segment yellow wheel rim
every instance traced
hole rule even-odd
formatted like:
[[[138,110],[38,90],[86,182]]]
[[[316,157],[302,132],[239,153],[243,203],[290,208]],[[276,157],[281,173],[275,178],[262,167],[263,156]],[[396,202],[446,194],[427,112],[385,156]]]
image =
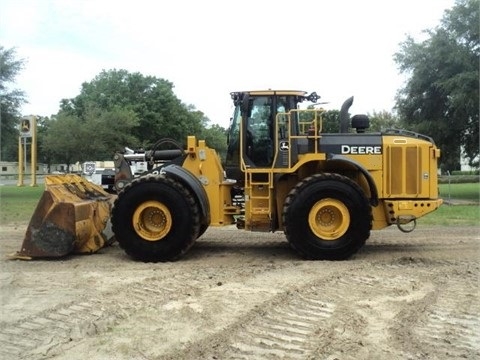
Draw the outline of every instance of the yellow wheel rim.
[[[315,235],[323,240],[336,240],[346,233],[350,224],[350,215],[348,209],[344,204],[344,203],[336,199],[330,198],[325,198],[314,204],[309,213],[308,218],[308,222],[311,230]]]
[[[148,241],[158,241],[163,239],[170,231],[172,227],[172,216],[168,208],[163,203],[156,201],[147,201],[138,206],[133,215],[133,225],[135,230],[139,236]]]

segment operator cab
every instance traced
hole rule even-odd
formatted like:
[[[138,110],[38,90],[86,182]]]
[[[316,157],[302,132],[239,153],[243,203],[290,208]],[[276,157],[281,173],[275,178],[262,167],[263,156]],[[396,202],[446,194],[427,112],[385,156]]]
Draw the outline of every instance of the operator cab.
[[[264,91],[238,92],[230,93],[235,106],[228,133],[228,142],[225,168],[227,173],[227,177],[242,182],[243,176],[241,169],[240,159],[243,158],[244,166],[250,168],[272,168],[275,152],[275,146],[288,146],[287,140],[289,131],[294,135],[298,131],[296,124],[289,124],[287,113],[298,108],[299,103],[305,100],[314,102],[320,97],[315,93],[308,95],[303,91],[277,91],[268,90]],[[293,123],[297,122],[296,113],[289,117]]]

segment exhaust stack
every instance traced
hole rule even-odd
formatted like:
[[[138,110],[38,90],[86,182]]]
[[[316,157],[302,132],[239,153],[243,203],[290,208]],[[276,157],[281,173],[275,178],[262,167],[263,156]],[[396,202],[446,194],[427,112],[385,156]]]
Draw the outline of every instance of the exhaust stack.
[[[349,109],[353,103],[354,98],[353,96],[349,98],[343,103],[343,104],[341,108],[339,118],[340,116],[340,132],[343,133],[347,133],[348,131],[350,119],[348,111]]]

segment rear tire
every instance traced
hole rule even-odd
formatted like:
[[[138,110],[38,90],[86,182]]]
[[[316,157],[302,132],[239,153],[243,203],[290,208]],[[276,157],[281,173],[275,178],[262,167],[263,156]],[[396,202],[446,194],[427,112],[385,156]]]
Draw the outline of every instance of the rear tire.
[[[200,229],[200,218],[199,207],[190,191],[178,181],[161,175],[141,177],[132,181],[117,197],[112,212],[112,229],[118,242],[128,255],[136,259],[146,262],[171,261],[176,260],[187,252],[197,239]]]
[[[286,198],[283,209],[283,220],[286,236],[291,246],[305,258],[317,260],[344,260],[352,256],[364,245],[370,234],[372,218],[370,205],[362,189],[354,182],[347,177],[336,174],[325,173],[314,175],[305,179],[292,189]]]

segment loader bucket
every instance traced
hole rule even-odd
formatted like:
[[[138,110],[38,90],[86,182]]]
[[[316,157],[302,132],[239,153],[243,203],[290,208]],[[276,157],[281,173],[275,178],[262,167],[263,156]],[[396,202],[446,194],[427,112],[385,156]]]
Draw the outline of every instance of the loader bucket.
[[[45,177],[45,190],[34,212],[27,229],[21,250],[11,257],[18,259],[49,258],[62,257],[72,253],[94,253],[104,246],[108,240],[102,232],[109,220],[114,196],[104,191],[102,187],[91,183],[87,180],[78,175],[56,175]]]

